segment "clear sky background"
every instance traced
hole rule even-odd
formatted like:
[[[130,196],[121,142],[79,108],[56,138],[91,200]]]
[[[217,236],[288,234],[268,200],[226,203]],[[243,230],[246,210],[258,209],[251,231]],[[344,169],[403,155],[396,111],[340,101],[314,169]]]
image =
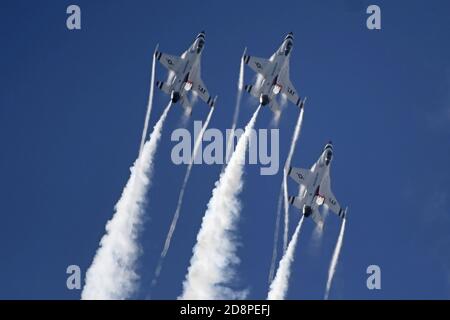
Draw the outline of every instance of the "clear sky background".
[[[84,273],[91,263],[108,220],[128,178],[130,166],[136,158],[148,96],[152,53],[157,42],[162,52],[181,54],[201,30],[207,31],[202,63],[202,77],[211,93],[220,95],[210,126],[224,130],[231,127],[240,57],[245,46],[250,54],[269,58],[290,30],[296,38],[291,58],[291,79],[302,96],[308,96],[302,131],[292,165],[310,168],[329,139],[334,143],[335,155],[331,171],[332,190],[341,204],[350,206],[344,244],[330,299],[353,299],[450,298],[450,88],[449,1],[310,1],[297,1],[1,1],[0,8],[0,298],[79,299],[81,291],[66,289],[66,266],[77,263]],[[222,166],[194,165],[177,229],[158,284],[152,291],[150,283],[175,207],[186,166],[172,164],[170,133],[181,125],[182,108],[174,105],[167,120],[155,164],[154,184],[148,195],[147,221],[140,241],[144,254],[139,261],[140,287],[135,298],[174,299],[180,294],[201,219]],[[258,165],[247,165],[242,199],[243,207],[239,230],[241,264],[234,286],[250,290],[249,299],[266,298],[277,199],[282,175],[260,176]],[[306,220],[299,239],[288,295],[288,299],[322,299],[330,261],[341,223],[337,216],[329,214],[321,243],[312,242],[313,221]],[[281,162],[285,160],[299,109],[289,103],[280,120]],[[66,7],[73,3],[82,7],[82,31],[66,30]],[[366,268],[373,263],[381,267],[383,289],[371,291],[366,288]],[[382,31],[371,31],[366,28],[367,5],[379,4],[382,15]],[[258,102],[244,94],[238,126],[245,126]],[[155,123],[169,97],[156,90],[151,125]],[[208,107],[199,101],[186,127],[192,131],[192,121],[206,118]],[[256,128],[270,128],[272,113],[264,108],[257,120]],[[298,220],[298,211],[291,209],[291,235]],[[158,79],[165,79],[165,69],[157,65]],[[246,67],[246,84],[253,80],[253,72]],[[289,180],[290,195],[297,192],[297,186]]]

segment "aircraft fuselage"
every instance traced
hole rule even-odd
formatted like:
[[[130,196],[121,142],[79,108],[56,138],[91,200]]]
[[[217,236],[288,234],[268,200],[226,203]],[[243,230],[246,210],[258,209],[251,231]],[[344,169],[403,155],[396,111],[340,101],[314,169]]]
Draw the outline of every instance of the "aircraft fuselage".
[[[329,177],[331,159],[333,154],[331,148],[326,147],[325,149],[317,161],[311,168],[310,170],[312,174],[305,188],[300,188],[298,196],[303,202],[303,212],[306,217],[316,210],[319,206],[323,205],[324,199],[320,192],[321,185],[325,179]]]

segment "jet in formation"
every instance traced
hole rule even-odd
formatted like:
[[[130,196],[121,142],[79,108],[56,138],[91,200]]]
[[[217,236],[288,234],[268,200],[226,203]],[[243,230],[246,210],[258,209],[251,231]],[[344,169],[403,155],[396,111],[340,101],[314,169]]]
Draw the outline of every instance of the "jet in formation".
[[[180,56],[170,55],[159,51],[155,51],[155,57],[163,66],[169,70],[168,76],[166,81],[157,81],[156,86],[164,92],[170,95],[172,103],[180,103],[189,115],[192,111],[192,103],[187,94],[189,91],[193,92],[211,107],[214,107],[217,97],[212,98],[201,78],[200,64],[201,60],[201,56],[205,43],[205,33],[203,30],[196,38],[190,47]]]
[[[328,142],[325,146],[321,155],[315,164],[309,169],[298,168],[290,167],[288,173],[291,178],[300,185],[298,196],[289,196],[289,203],[300,209],[305,217],[311,216],[315,223],[321,227],[323,226],[323,218],[319,212],[318,207],[325,205],[344,220],[347,209],[342,208],[337,201],[331,190],[330,183],[330,166],[333,156],[333,150],[332,143]]]
[[[244,63],[246,64],[257,73],[257,78],[255,84],[251,85],[245,85],[245,90],[255,97],[259,99],[261,105],[268,105],[274,113],[280,113],[280,104],[276,98],[280,93],[286,96],[288,100],[297,106],[303,109],[304,101],[299,96],[289,77],[289,73],[290,56],[293,45],[293,34],[291,31],[285,38],[281,45],[273,55],[268,59],[246,55],[244,53]]]

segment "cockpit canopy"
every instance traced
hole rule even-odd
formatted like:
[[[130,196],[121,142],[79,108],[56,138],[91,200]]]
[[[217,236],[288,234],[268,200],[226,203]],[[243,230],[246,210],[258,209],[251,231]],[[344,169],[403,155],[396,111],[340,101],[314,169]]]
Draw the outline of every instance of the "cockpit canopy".
[[[292,41],[290,41],[290,40],[286,42],[285,48],[284,52],[286,56],[289,55],[289,54],[292,49],[293,44]]]
[[[330,162],[331,162],[332,158],[333,155],[331,149],[330,151],[329,149],[325,151],[325,162],[327,166]]]
[[[205,42],[201,37],[199,40],[198,38],[197,45],[197,49],[196,47],[197,53],[200,53],[202,50],[204,46]]]

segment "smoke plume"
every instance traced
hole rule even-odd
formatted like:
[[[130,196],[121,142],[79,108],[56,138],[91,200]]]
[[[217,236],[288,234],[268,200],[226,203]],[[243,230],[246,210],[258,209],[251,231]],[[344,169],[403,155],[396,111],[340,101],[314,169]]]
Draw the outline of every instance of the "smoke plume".
[[[172,103],[169,103],[153,130],[149,140],[144,145],[141,153],[131,169],[130,177],[115,208],[115,212],[111,220],[106,224],[106,233],[102,238],[94,259],[86,274],[85,284],[80,298],[89,300],[96,299],[127,299],[135,292],[139,278],[136,269],[136,262],[141,252],[140,248],[137,242],[142,226],[144,212],[146,201],[146,194],[151,184],[154,156],[156,152],[161,135],[162,127]]]
[[[147,136],[148,126],[148,125],[151,113],[153,101],[154,87],[155,74],[156,62],[155,55],[153,55],[150,86],[150,91],[148,101],[147,108],[143,130],[141,140],[139,151],[139,156],[141,153]],[[156,51],[158,47],[154,50]]]
[[[341,226],[340,231],[337,242],[328,271],[328,277],[327,281],[325,294],[324,299],[327,300],[330,292],[331,286],[336,269],[339,258],[340,253],[343,243],[344,234],[345,230],[346,218],[344,218]]]
[[[302,108],[299,115],[293,135],[291,141],[290,149],[285,164],[283,174],[283,179],[280,188],[279,196],[277,205],[276,220],[274,234],[274,240],[272,256],[269,274],[269,284],[273,279],[273,278],[278,250],[279,228],[280,228],[281,212],[282,205],[284,205],[285,210],[284,221],[285,226],[284,230],[283,239],[283,252],[285,252],[287,246],[289,219],[288,211],[289,211],[288,205],[287,188],[287,181],[286,176],[288,168],[289,169],[293,154],[295,150],[297,140],[298,140],[303,119],[303,108]]]
[[[299,222],[286,251],[283,257],[280,261],[279,266],[274,279],[270,286],[270,288],[267,299],[270,300],[284,300],[288,290],[288,288],[292,262],[294,261],[294,256],[299,234],[303,223],[304,216],[302,215]]]
[[[251,118],[238,142],[236,149],[229,162],[216,184],[206,210],[200,230],[197,236],[197,242],[193,249],[193,253],[183,286],[183,291],[179,299],[233,299],[245,297],[245,292],[237,292],[231,289],[227,285],[233,278],[235,274],[234,267],[239,264],[239,259],[236,254],[237,246],[235,235],[236,225],[240,215],[241,205],[238,197],[243,187],[243,177],[246,152],[250,135],[261,107],[260,105]]]
[[[155,285],[161,271],[163,263],[169,249],[172,237],[175,231],[177,223],[180,213],[185,191],[190,175],[194,160],[195,159],[200,145],[202,141],[203,134],[208,126],[214,110],[214,108],[211,108],[206,120],[202,127],[200,132],[194,145],[194,149],[191,158],[191,160],[188,166],[179,195],[176,208],[170,227],[169,231],[167,235],[163,249],[157,266],[152,284]]]

